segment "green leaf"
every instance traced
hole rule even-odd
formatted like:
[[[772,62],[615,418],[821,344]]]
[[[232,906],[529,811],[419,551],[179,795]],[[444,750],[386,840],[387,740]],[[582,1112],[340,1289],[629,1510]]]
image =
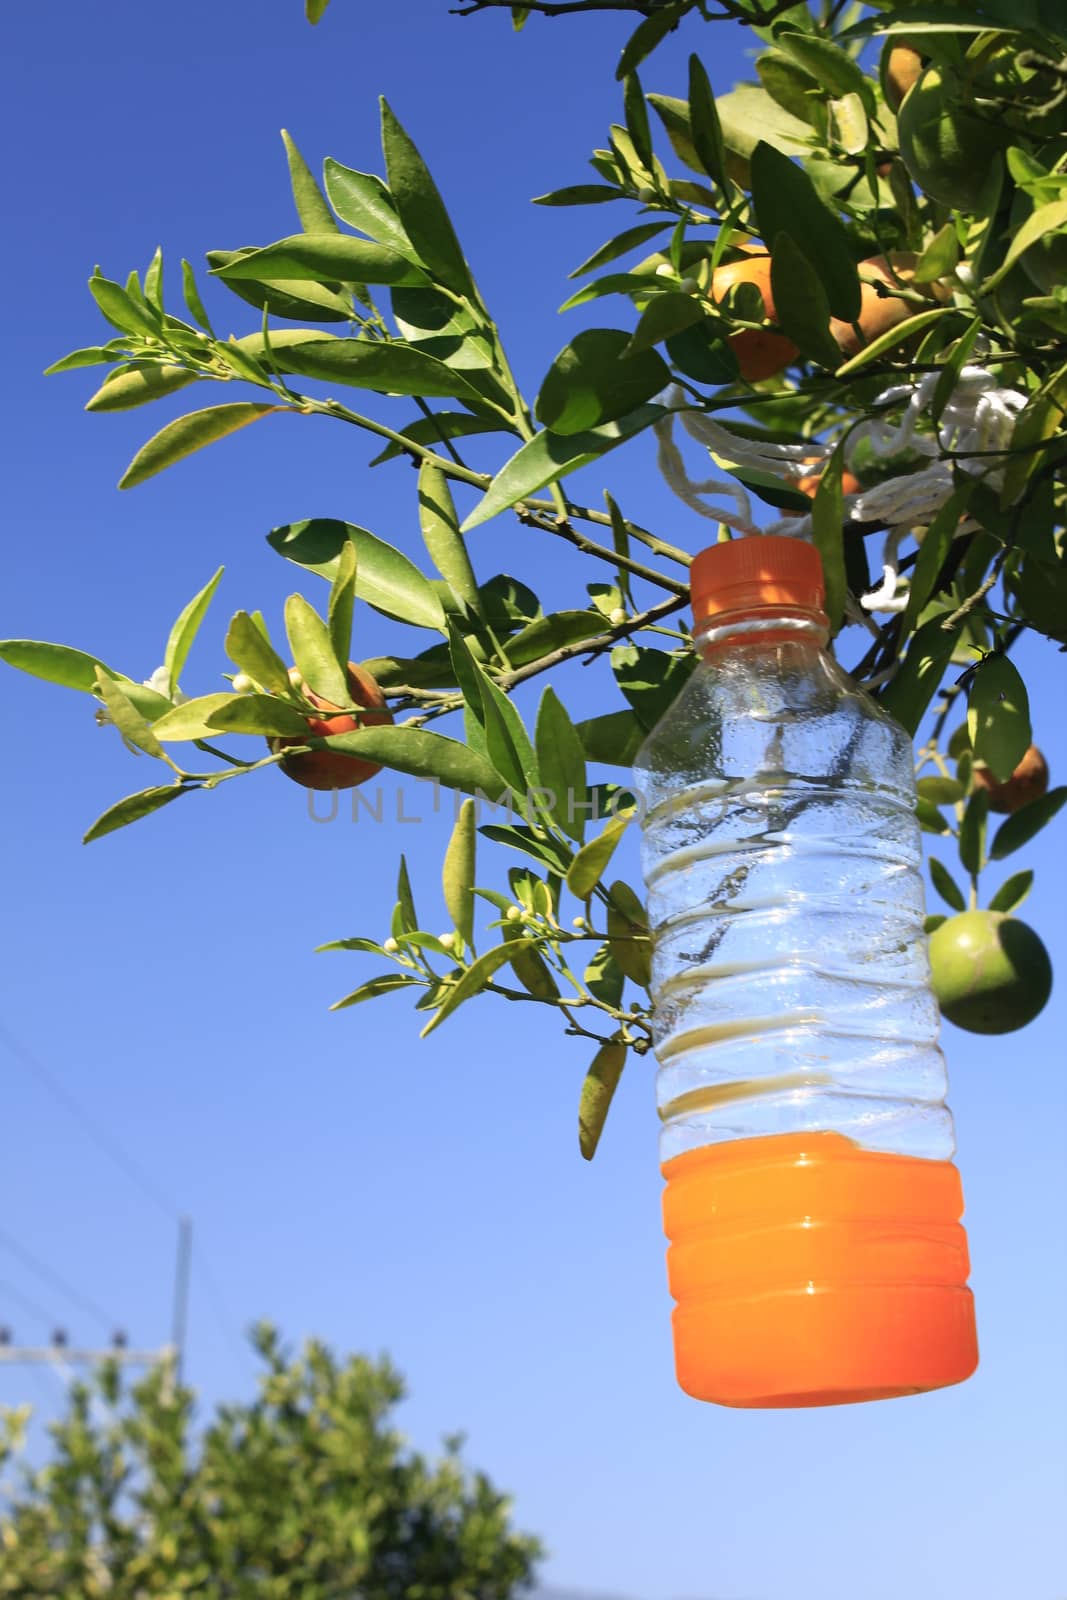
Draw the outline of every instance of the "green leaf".
[[[523,445],[496,475],[483,498],[463,524],[461,531],[466,532],[497,515],[543,487],[594,461],[653,424],[667,414],[663,406],[644,405],[624,417],[583,433],[562,436],[545,429]]]
[[[718,96],[716,103],[725,147],[736,162],[749,163],[758,142],[765,141],[787,156],[806,156],[811,154],[812,131],[808,124],[779,106],[762,86],[742,83],[726,94]]]
[[[989,901],[989,910],[1004,913],[1012,911],[1024,902],[1030,892],[1034,879],[1034,872],[1029,869],[1010,876]]]
[[[499,969],[510,962],[512,949],[506,941],[487,950],[465,969],[458,981],[446,991],[441,1005],[421,1031],[420,1037],[425,1038],[432,1032],[465,1001],[481,991]]]
[[[484,797],[491,802],[499,801],[507,791],[507,784],[486,757],[463,743],[429,731],[401,725],[362,727],[354,732],[332,736],[325,742],[328,747],[419,778],[436,779],[445,787]]]
[[[955,778],[938,775],[920,778],[917,785],[919,795],[936,806],[956,803],[964,797],[964,786]]]
[[[321,20],[331,0],[305,0],[305,13],[307,21],[315,25]]]
[[[611,653],[611,667],[621,692],[633,708],[646,731],[653,728],[677,697],[696,665],[695,656],[689,651],[675,654],[649,647],[626,644],[617,646]]]
[[[859,318],[862,303],[859,277],[848,234],[841,219],[823,203],[806,173],[772,145],[761,140],[752,154],[752,194],[761,235],[773,250],[779,234],[787,234],[799,253],[818,266],[817,281],[832,313],[849,324]],[[781,316],[776,283],[775,302],[781,324],[789,331]]]
[[[991,654],[978,666],[971,683],[968,699],[968,724],[974,761],[985,765],[998,782],[1006,781],[1021,760],[1032,739],[1028,697],[1025,684],[1014,664],[1005,655]]]
[[[485,409],[485,399],[461,371],[409,345],[399,342],[386,344],[366,339],[325,338],[307,342],[286,351],[280,362],[286,372],[392,395],[416,395],[423,398],[442,397],[460,398],[474,409]]]
[[[95,413],[125,410],[176,392],[197,380],[197,375],[179,366],[144,363],[115,371],[108,376],[86,403],[85,410]]]
[[[405,856],[401,854],[398,870],[397,887],[397,921],[401,932],[408,934],[418,929],[418,919],[414,901],[409,872]]]
[[[385,954],[384,947],[379,943],[370,939],[359,937],[352,937],[327,942],[315,948],[315,953],[325,953],[339,951],[363,953]]]
[[[397,431],[405,438],[417,444],[435,446],[448,439],[495,432],[516,432],[500,418],[473,415],[463,412],[439,411],[418,420]],[[402,446],[391,441],[369,464],[375,466],[405,453]]]
[[[670,224],[666,219],[655,222],[643,224],[631,228],[609,240],[569,274],[569,278],[576,278],[591,272],[616,259],[663,232]]]
[[[209,729],[214,731],[267,736],[302,737],[313,738],[306,717],[289,704],[271,695],[254,693],[229,696],[204,718]]]
[[[176,784],[153,787],[127,797],[107,809],[92,825],[83,837],[83,843],[87,844],[163,808],[172,801],[193,791],[195,786]]]
[[[541,699],[536,722],[536,752],[541,786],[553,796],[548,812],[564,833],[579,842],[584,838],[586,818],[587,783],[584,753],[579,735],[567,711],[552,689],[547,687]]]
[[[469,947],[473,937],[473,891],[476,845],[476,802],[469,798],[461,804],[444,858],[442,880],[445,903],[454,926]]]
[[[916,800],[915,813],[921,827],[924,831],[939,835],[945,835],[951,831],[945,819],[935,804],[920,795]]]
[[[1030,841],[1056,815],[1067,800],[1067,787],[1059,787],[1050,791],[1044,796],[1030,802],[1005,821],[997,830],[990,853],[990,860],[1001,860]]]
[[[705,69],[697,54],[689,56],[688,104],[692,144],[703,170],[729,195],[732,187],[727,172],[725,146],[714,95]]]
[[[291,651],[296,665],[308,687],[317,695],[335,707],[344,707],[351,703],[345,663],[340,662],[335,652],[329,628],[308,601],[302,595],[294,593],[285,601],[285,625]]]
[[[338,232],[337,225],[328,205],[311,171],[287,129],[282,129],[281,134],[286,154],[294,203],[303,233],[312,235]]]
[[[804,355],[831,371],[836,367],[841,353],[829,329],[831,310],[823,285],[821,273],[788,233],[781,231],[772,238],[771,285],[778,325]]]
[[[671,361],[680,371],[698,382],[717,386],[733,382],[739,375],[739,365],[736,355],[721,331],[721,324],[705,316],[702,321],[667,337],[666,350]]]
[[[267,536],[271,547],[291,561],[332,581],[336,576],[343,546],[349,541],[355,544],[357,560],[355,595],[394,619],[445,633],[445,616],[441,603],[427,577],[401,552],[366,529],[334,519],[316,518],[277,527]]]
[[[559,998],[559,988],[534,939],[528,936],[514,923],[505,922],[501,929],[504,940],[510,944],[512,952],[512,968],[523,987],[536,998],[551,1002]],[[508,902],[505,898],[504,906],[500,908],[506,912]],[[475,891],[483,894],[487,891]]]
[[[596,1152],[613,1098],[624,1068],[627,1054],[627,1046],[620,1042],[610,1041],[600,1046],[586,1075],[581,1090],[579,1108],[579,1145],[582,1156],[588,1161],[592,1160]]]
[[[78,370],[90,366],[111,363],[115,358],[114,351],[102,346],[86,347],[71,352],[50,365],[44,370],[42,375],[49,376],[73,370]]]
[[[381,132],[388,184],[403,227],[419,257],[437,281],[456,292],[476,300],[477,294],[470,271],[443,200],[417,148],[383,97],[381,101]]]
[[[623,330],[589,329],[578,334],[556,357],[542,384],[534,411],[539,420],[556,434],[571,436],[623,417],[664,389],[670,382],[670,371],[661,357],[651,349],[636,355],[625,354],[631,337]]]
[[[352,637],[354,606],[356,591],[357,558],[355,545],[349,540],[345,540],[338,559],[337,571],[332,583],[328,606],[328,626],[331,643],[336,659],[346,670],[352,650]]]
[[[977,877],[985,863],[985,848],[986,826],[989,808],[988,792],[980,789],[975,791],[968,800],[961,825],[958,842],[961,864],[972,878]]]
[[[162,328],[161,317],[146,307],[119,284],[105,278],[97,272],[89,280],[89,289],[100,310],[108,321],[122,332],[158,338]]]
[[[191,316],[207,332],[214,337],[214,330],[203,304],[197,285],[194,270],[190,262],[183,258],[181,264],[184,300]]]
[[[666,292],[653,295],[642,313],[637,327],[624,351],[625,356],[631,357],[646,351],[697,323],[705,320],[704,306],[696,296],[680,292]]]
[[[571,858],[569,849],[559,841],[537,833],[527,826],[521,825],[512,826],[495,824],[485,824],[480,829],[482,836],[528,855],[557,875],[563,876]]]
[[[83,692],[95,693],[98,670],[118,677],[97,658],[79,650],[63,645],[24,639],[0,640],[0,659],[19,670],[48,682]]]
[[[425,274],[397,252],[377,243],[334,231],[290,236],[244,254],[237,254],[224,264],[212,268],[213,274],[227,282],[247,280],[284,283],[291,280],[307,280],[326,285],[341,283],[394,285],[425,283]]]
[[[835,376],[840,377],[850,376],[867,364],[879,358],[891,350],[907,342],[915,335],[925,330],[944,316],[958,314],[953,306],[939,306],[927,311],[922,311],[889,329],[862,349],[854,356],[836,368]]]
[[[231,620],[224,642],[226,654],[236,667],[268,690],[285,695],[291,691],[287,665],[274,650],[264,632],[246,611],[238,611]]]
[[[970,357],[983,326],[981,315],[975,317],[967,328],[953,344],[948,352],[929,403],[928,415],[934,424],[939,424],[944,410],[957,386],[962,370]]]
[[[933,885],[938,894],[954,911],[961,912],[966,909],[966,902],[962,892],[943,863],[937,857],[930,857],[929,862],[930,874]]]
[[[934,593],[938,579],[974,487],[973,479],[957,488],[937,513],[928,528],[918,553],[902,623],[902,638],[909,634]]]
[[[210,738],[214,728],[208,721],[209,716],[238,696],[226,691],[186,700],[167,710],[152,723],[153,734],[160,742],[202,740]]]
[[[352,297],[308,279],[288,279],[284,281],[268,278],[261,280],[227,278],[219,280],[237,297],[273,316],[300,322],[349,322],[352,316]],[[254,252],[249,249],[234,251],[207,251],[207,261],[210,269],[221,268]]]
[[[604,185],[585,184],[568,186],[534,198],[531,203],[546,206],[559,207],[596,204],[627,197],[621,189]]]
[[[537,619],[508,638],[504,646],[508,661],[514,667],[521,667],[556,649],[565,648],[581,641],[591,640],[602,633],[604,624],[599,614],[586,610],[554,613]]]
[[[481,597],[466,545],[459,531],[459,520],[447,478],[441,468],[429,460],[423,460],[419,468],[418,489],[420,529],[428,554],[455,598],[477,615],[481,612]]]
[[[945,613],[932,618],[922,625],[913,636],[899,671],[880,694],[879,702],[884,710],[898,721],[913,737],[916,733],[923,715],[940,684],[943,673],[960,638],[960,628],[944,629]]]
[[[677,25],[688,7],[679,0],[665,0],[665,2],[640,22],[624,46],[616,71],[616,79],[621,81],[636,68]]]
[[[847,582],[844,549],[844,524],[845,520],[842,481],[844,462],[844,440],[836,448],[821,475],[811,505],[813,542],[821,558],[826,592],[826,608],[832,634],[841,628],[847,596]]]
[[[954,271],[960,260],[960,246],[956,226],[951,222],[946,222],[923,249],[913,275],[913,281],[918,284],[935,282]]]
[[[518,796],[525,796],[528,790],[538,786],[539,776],[535,752],[516,706],[480,666],[476,664],[482,702],[483,722],[487,753],[495,768]]]
[[[652,949],[644,906],[634,891],[624,881],[617,881],[609,888],[610,900],[607,910],[607,927],[611,953],[616,963],[625,976],[642,987],[648,988],[651,980],[651,963]]]
[[[324,164],[324,176],[327,195],[336,212],[346,223],[407,259],[414,259],[414,249],[400,221],[391,193],[379,177],[347,167],[329,157]]]
[[[606,868],[631,818],[627,816],[615,816],[600,834],[585,844],[575,857],[566,875],[567,886],[578,899],[583,901],[588,899]]]
[[[1050,202],[1036,208],[1021,226],[1014,231],[1009,247],[998,267],[975,291],[976,299],[981,299],[1000,283],[1027,249],[1048,235],[1057,233],[1067,228],[1067,199]]]
[[[172,627],[165,650],[164,665],[167,672],[172,693],[177,688],[189,651],[224,572],[224,568],[220,566],[209,581],[190,601],[182,611]]]
[[[169,423],[146,443],[134,457],[119,483],[119,489],[132,488],[146,481],[161,471],[210,444],[230,435],[267,415],[286,408],[268,404],[240,402],[212,407],[188,414]]]
[[[636,72],[632,72],[624,79],[624,107],[627,128],[635,150],[643,165],[651,171],[653,157],[653,148],[647,106],[641,84]]]
[[[618,1008],[621,1004],[625,981],[624,976],[612,953],[609,942],[605,942],[597,948],[583,973],[583,981],[590,992],[597,1000],[611,1007]]]
[[[421,980],[413,976],[400,973],[384,973],[368,980],[348,995],[330,1006],[330,1011],[338,1011],[404,988],[420,984]],[[319,4],[324,6],[329,0],[307,0],[308,5]]]
[[[857,93],[873,113],[874,101],[872,86],[859,64],[836,43],[820,35],[781,27],[775,30],[775,45],[789,56],[835,98]]]
[[[631,710],[621,710],[580,722],[575,726],[587,761],[630,767],[646,735],[646,729]]]
[[[164,753],[147,720],[141,715],[118,682],[103,669],[97,669],[95,681],[95,691],[102,700],[113,722],[125,740],[148,755],[165,760]]]

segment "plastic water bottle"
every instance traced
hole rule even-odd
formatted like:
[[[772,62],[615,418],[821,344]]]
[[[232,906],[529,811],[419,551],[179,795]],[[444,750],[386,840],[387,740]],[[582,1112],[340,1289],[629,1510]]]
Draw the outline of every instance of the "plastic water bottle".
[[[816,551],[797,540],[762,535],[715,545],[695,557],[691,581],[698,666],[637,757],[634,782],[642,804],[642,857],[654,943],[652,986],[665,1219],[678,1382],[694,1397],[743,1408],[824,1405],[917,1393],[966,1379],[978,1362],[968,1258],[936,1001],[930,988],[911,742],[906,733],[848,678],[829,653],[822,570]]]

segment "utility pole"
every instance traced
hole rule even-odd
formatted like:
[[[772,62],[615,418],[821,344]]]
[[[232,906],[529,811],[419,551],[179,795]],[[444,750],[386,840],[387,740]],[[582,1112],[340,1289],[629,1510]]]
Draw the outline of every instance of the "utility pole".
[[[177,1255],[175,1272],[171,1344],[174,1354],[174,1378],[177,1385],[182,1383],[187,1328],[192,1240],[192,1220],[184,1215],[179,1218]]]

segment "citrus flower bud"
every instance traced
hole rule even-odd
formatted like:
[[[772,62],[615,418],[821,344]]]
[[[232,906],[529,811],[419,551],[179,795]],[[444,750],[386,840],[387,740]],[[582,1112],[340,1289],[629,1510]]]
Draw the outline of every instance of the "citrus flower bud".
[[[664,262],[657,266],[656,271],[656,275],[662,277],[676,277],[675,268],[671,264]]]
[[[295,665],[288,670],[289,681],[294,688],[299,689],[304,686],[304,680],[302,674]]]
[[[679,284],[679,291],[686,294],[692,295],[697,293],[700,287],[697,279],[691,276],[687,276],[682,278]]]
[[[521,908],[516,905],[511,905],[506,914],[507,920],[512,921],[520,920],[523,914]]]
[[[625,609],[621,607],[616,607],[609,614],[609,622],[614,626],[621,625],[627,621],[627,613]]]
[[[243,672],[239,672],[232,678],[232,688],[235,693],[244,694],[254,691],[255,685],[251,677],[247,674]]]
[[[439,936],[439,941],[444,948],[451,950],[454,946],[456,941],[454,932],[445,932]]]
[[[573,918],[573,926],[578,929],[584,928],[586,925],[586,918],[580,915]]]
[[[399,949],[399,945],[397,939],[390,937],[384,941],[382,949],[389,954],[395,954]]]

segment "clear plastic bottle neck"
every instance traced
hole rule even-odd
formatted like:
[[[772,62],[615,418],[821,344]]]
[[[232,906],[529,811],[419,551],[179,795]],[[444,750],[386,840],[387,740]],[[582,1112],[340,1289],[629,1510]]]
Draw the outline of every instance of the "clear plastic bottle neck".
[[[695,627],[693,638],[694,646],[702,658],[715,653],[723,646],[799,643],[819,648],[825,646],[829,638],[828,620],[824,614],[805,610],[768,609],[758,612],[721,613]]]

